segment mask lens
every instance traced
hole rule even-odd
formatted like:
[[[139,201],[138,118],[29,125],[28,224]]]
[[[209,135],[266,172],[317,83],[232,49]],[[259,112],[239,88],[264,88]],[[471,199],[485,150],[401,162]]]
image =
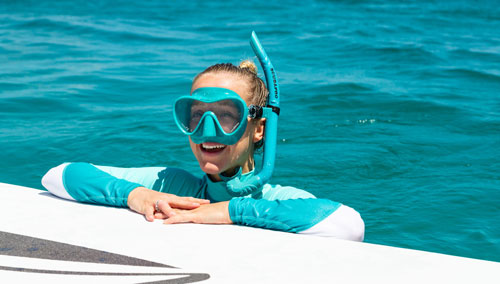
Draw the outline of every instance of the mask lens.
[[[201,120],[206,112],[212,112],[216,117],[223,131],[227,134],[232,133],[238,126],[241,122],[243,118],[243,111],[241,103],[228,99],[215,102],[209,103],[198,101],[193,102],[190,108],[190,117],[189,122],[187,126],[189,132],[193,132],[201,121]]]
[[[215,103],[214,107],[215,107],[213,112],[215,113],[219,122],[223,129],[226,134],[231,133],[236,129],[241,122],[243,118],[243,111],[240,104],[238,104],[231,100],[222,100],[222,101]]]
[[[198,101],[195,101],[191,106],[190,114],[189,118],[188,129],[189,132],[193,132],[195,130],[204,114],[206,111],[206,104]]]
[[[191,129],[190,124],[191,116],[190,111],[193,100],[181,100],[176,102],[174,112],[175,117],[178,124],[181,129],[186,132],[192,132],[195,128]]]

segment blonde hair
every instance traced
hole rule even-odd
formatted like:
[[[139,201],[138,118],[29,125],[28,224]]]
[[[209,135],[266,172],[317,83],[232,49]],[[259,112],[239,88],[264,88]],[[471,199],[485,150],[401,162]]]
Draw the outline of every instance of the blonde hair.
[[[225,73],[232,74],[238,76],[246,82],[251,96],[251,100],[250,103],[256,105],[261,106],[265,106],[267,101],[268,91],[264,82],[264,81],[257,76],[257,67],[253,61],[247,59],[242,61],[238,67],[230,63],[226,63],[216,64],[209,67],[199,74],[194,78],[193,83],[198,79],[204,75],[212,73],[215,74],[221,73]]]

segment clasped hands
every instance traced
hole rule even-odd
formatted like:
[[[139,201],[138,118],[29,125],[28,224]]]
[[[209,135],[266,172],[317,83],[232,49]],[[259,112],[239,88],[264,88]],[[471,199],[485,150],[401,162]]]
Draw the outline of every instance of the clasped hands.
[[[228,211],[229,201],[212,203],[208,200],[190,197],[182,197],[172,194],[163,193],[142,187],[137,187],[129,194],[127,202],[129,208],[145,216],[146,220],[151,222],[157,219],[164,219],[164,224],[187,223],[220,224],[232,224]]]

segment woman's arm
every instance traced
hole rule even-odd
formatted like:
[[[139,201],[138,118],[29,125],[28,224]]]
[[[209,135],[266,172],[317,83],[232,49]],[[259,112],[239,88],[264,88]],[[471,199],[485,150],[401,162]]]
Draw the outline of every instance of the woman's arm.
[[[247,198],[235,198],[230,201],[228,209],[231,220],[236,224],[244,225],[282,231],[352,240],[357,241],[363,241],[364,237],[364,223],[359,213],[349,207],[333,201],[325,199],[316,199],[312,198],[304,199],[275,200],[271,201],[265,200],[258,200]]]
[[[158,205],[166,216],[171,216],[172,208],[192,209],[209,202],[206,200],[188,197],[180,197],[172,194],[162,193],[145,188],[152,187],[158,190],[165,190],[164,183],[172,184],[171,177],[165,174],[165,168],[158,167],[142,168],[123,168],[96,166],[86,163],[65,163],[48,171],[42,179],[43,186],[53,194],[66,199],[82,202],[121,207],[128,207],[135,211],[145,215],[150,222],[154,219],[153,215],[158,201],[162,201]],[[172,168],[172,175],[176,174],[177,170]],[[196,189],[196,186],[191,186],[191,189]],[[191,184],[196,185],[194,180]]]
[[[269,200],[246,198],[235,198],[230,201],[205,205],[193,210],[176,210],[177,214],[166,220],[165,224],[184,223],[188,222],[216,224],[235,224],[281,231],[337,238],[358,241],[362,241],[364,237],[364,223],[359,214],[350,207],[325,199],[317,199],[311,198],[305,199]]]
[[[130,192],[136,188],[144,186],[131,179],[124,179],[120,177],[127,175],[127,170],[123,168],[121,174],[115,172],[114,176],[88,163],[65,163],[49,170],[42,178],[42,185],[51,193],[59,197],[80,202],[108,205],[120,207],[127,207],[127,199]]]
[[[364,239],[365,225],[359,213],[352,208],[342,204],[338,209],[333,212],[328,216],[310,228],[298,233],[311,235],[333,237],[356,241],[363,241]]]

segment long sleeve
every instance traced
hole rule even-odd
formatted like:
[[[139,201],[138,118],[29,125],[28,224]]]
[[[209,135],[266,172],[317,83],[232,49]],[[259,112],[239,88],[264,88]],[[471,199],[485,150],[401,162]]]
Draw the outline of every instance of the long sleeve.
[[[305,199],[273,200],[269,200],[246,198],[233,198],[229,204],[229,214],[232,221],[236,224],[269,229],[289,232],[332,237],[351,240],[362,241],[364,237],[364,224],[359,214],[351,208],[336,202],[325,199],[319,199],[309,198]]]
[[[53,194],[66,199],[75,200],[80,202],[91,203],[121,207],[127,207],[127,202],[128,194],[134,189],[143,185],[116,177],[99,169],[92,165],[87,163],[67,163],[54,168],[48,171],[46,175],[42,178],[42,184],[47,190]]]
[[[181,169],[160,167],[128,168],[124,168],[104,166],[98,166],[86,163],[65,163],[49,170],[42,179],[42,185],[51,193],[62,198],[83,202],[122,207],[127,207],[127,201],[129,193],[134,189],[141,186],[161,192],[171,193],[180,196],[189,196],[193,197],[204,198],[204,193],[202,184],[200,179]]]

